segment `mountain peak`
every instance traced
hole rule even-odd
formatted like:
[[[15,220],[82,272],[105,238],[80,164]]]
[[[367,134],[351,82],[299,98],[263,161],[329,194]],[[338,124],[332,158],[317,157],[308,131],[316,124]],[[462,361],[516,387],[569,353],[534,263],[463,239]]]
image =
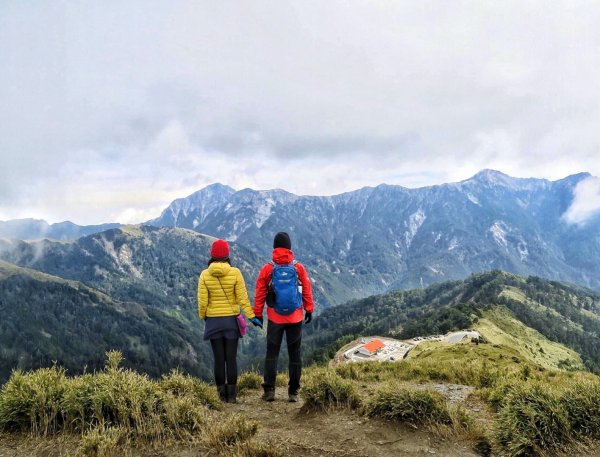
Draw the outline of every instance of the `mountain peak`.
[[[146,224],[153,225],[158,227],[167,226],[179,227],[191,213],[197,213],[191,223],[194,228],[213,210],[228,200],[232,195],[236,193],[235,189],[220,183],[213,183],[185,197],[174,200],[161,214],[159,218],[148,221]]]
[[[479,181],[483,181],[491,183],[504,183],[507,181],[512,181],[516,179],[508,175],[497,170],[489,169],[483,169],[474,175],[471,179]]]
[[[574,185],[575,185],[582,181],[591,177],[593,177],[593,175],[588,172],[579,172],[581,173],[576,173],[559,180],[559,182],[568,183]]]
[[[218,194],[231,195],[237,191],[231,187],[217,182],[218,183],[213,183],[204,187],[197,191],[196,191],[184,198],[178,199],[176,200],[183,200],[191,198],[198,196],[203,196],[207,194]]]
[[[203,188],[202,190],[221,190],[231,192],[235,192],[235,189],[227,185],[222,184],[222,183],[217,182],[208,185]]]
[[[472,177],[458,184],[477,184],[492,187],[497,187],[510,188],[516,190],[532,190],[542,186],[548,185],[550,181],[543,178],[527,178],[513,177],[499,171],[491,169],[483,169]]]

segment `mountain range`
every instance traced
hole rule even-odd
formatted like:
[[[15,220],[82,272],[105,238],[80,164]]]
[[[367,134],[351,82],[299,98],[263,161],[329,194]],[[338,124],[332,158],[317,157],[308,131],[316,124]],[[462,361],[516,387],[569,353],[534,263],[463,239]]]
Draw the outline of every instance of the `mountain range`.
[[[257,265],[269,259],[273,236],[278,230],[290,233],[297,258],[311,268],[317,281],[316,291],[323,306],[339,304],[351,299],[401,288],[423,287],[441,281],[466,278],[470,273],[498,269],[524,275],[535,275],[600,289],[600,217],[592,218],[584,224],[570,224],[563,218],[574,199],[574,190],[578,183],[591,177],[586,172],[555,180],[514,178],[494,170],[484,170],[464,181],[414,189],[383,184],[333,196],[298,196],[280,189],[264,191],[245,189],[238,191],[221,184],[214,184],[171,203],[158,218],[145,222],[148,226],[185,228],[207,235],[226,239],[246,248],[257,256]],[[60,239],[77,238],[77,234],[104,230],[106,226],[87,226],[60,232],[58,223],[55,232],[47,231],[46,237]],[[12,237],[22,239],[35,238],[18,234],[13,223]],[[0,236],[7,233],[0,224]]]
[[[64,241],[74,239],[120,226],[121,224],[115,223],[81,226],[69,221],[62,222],[51,224],[43,220],[33,219],[29,218],[27,219],[18,219],[6,221],[0,221],[0,237],[10,238],[14,238],[22,240],[33,240],[45,238]]]
[[[282,190],[257,191],[249,189],[237,191],[218,183],[174,202],[156,219],[149,221],[149,225],[182,227],[237,242],[265,258],[269,255],[274,233],[281,230],[290,232],[298,258],[328,279],[329,288],[321,291],[330,304],[337,304],[351,298],[401,288],[423,287],[436,282],[467,277],[470,273],[498,269],[525,275],[532,274],[554,279],[571,281],[594,288],[600,288],[600,218],[593,218],[585,224],[569,224],[563,216],[574,200],[574,190],[578,183],[590,177],[586,172],[555,181],[514,178],[493,170],[485,170],[465,181],[415,189],[398,186],[382,185],[333,196],[298,196]]]

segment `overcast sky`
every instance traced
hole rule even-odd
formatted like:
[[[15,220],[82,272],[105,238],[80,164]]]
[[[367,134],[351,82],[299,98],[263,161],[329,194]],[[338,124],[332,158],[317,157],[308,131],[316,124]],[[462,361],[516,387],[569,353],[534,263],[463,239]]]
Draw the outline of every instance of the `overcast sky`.
[[[413,187],[466,179],[482,168],[494,168],[514,176],[557,178],[585,170],[600,177],[600,7],[597,1],[307,1],[56,1],[0,1],[0,219],[39,217],[53,222],[68,219],[78,223],[137,222],[156,216],[171,201],[216,181],[238,188],[282,188],[298,194],[333,194],[383,182]],[[599,201],[600,185],[588,185],[585,194]]]

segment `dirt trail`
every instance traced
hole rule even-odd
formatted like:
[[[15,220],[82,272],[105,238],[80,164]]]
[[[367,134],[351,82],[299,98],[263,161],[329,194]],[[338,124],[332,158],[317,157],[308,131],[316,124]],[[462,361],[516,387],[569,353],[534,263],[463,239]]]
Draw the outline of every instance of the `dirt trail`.
[[[464,444],[440,439],[425,431],[417,430],[407,425],[391,423],[367,418],[344,411],[333,411],[326,413],[301,413],[302,402],[288,404],[286,389],[278,389],[276,393],[276,401],[272,403],[261,401],[259,391],[251,391],[241,398],[239,404],[227,405],[227,410],[238,412],[256,420],[261,425],[257,438],[273,441],[285,449],[290,456],[386,457],[391,456],[427,456],[468,457],[477,455]]]

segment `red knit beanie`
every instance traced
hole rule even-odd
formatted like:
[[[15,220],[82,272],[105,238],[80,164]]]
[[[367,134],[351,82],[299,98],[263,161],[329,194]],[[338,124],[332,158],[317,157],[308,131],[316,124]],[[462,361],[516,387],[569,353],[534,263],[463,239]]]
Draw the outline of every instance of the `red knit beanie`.
[[[211,257],[215,259],[225,259],[229,257],[229,246],[227,241],[219,239],[215,241],[212,245],[211,250]]]

